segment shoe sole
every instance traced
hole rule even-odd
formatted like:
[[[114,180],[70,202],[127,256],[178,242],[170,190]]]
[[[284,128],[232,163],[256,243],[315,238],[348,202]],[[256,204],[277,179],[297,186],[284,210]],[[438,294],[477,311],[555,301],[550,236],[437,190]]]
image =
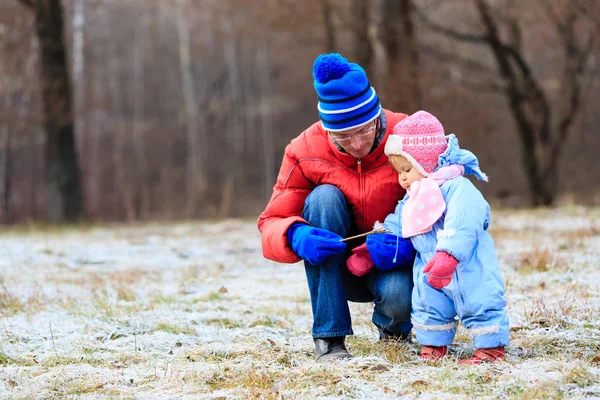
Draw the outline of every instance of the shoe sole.
[[[352,358],[352,355],[348,353],[344,353],[346,354],[324,354],[320,356],[315,358],[316,361],[320,362],[332,360],[336,360],[347,359]]]

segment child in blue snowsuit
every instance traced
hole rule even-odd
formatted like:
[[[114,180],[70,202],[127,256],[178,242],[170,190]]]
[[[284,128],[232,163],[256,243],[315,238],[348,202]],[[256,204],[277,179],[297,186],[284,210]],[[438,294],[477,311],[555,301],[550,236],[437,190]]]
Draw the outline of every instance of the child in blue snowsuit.
[[[385,152],[390,158],[390,163],[397,173],[400,185],[409,192],[384,222],[384,227],[394,234],[370,235],[366,244],[373,261],[377,264],[397,251],[400,236],[411,241],[417,253],[413,268],[412,321],[418,342],[423,346],[421,356],[429,361],[445,357],[447,346],[453,342],[458,322],[454,319],[456,315],[471,334],[477,349],[473,357],[460,362],[473,364],[505,358],[505,348],[509,341],[509,321],[505,307],[504,286],[500,272],[493,239],[487,231],[490,220],[490,208],[479,190],[463,175],[472,174],[481,180],[487,181],[487,176],[480,170],[477,158],[471,152],[459,149],[458,140],[453,134],[445,136],[441,123],[432,115],[420,110],[396,125],[385,146]]]

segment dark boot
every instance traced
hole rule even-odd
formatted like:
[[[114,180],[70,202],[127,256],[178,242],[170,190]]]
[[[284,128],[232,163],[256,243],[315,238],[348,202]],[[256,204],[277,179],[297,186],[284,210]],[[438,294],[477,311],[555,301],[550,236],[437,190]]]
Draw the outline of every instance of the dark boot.
[[[345,337],[333,337],[329,338],[314,338],[315,350],[315,359],[318,361],[326,361],[332,359],[343,359],[353,357],[347,350],[345,346]]]
[[[409,331],[405,333],[393,333],[381,328],[377,327],[379,332],[379,339],[380,341],[389,342],[397,342],[401,341],[410,342],[411,334],[411,332]]]

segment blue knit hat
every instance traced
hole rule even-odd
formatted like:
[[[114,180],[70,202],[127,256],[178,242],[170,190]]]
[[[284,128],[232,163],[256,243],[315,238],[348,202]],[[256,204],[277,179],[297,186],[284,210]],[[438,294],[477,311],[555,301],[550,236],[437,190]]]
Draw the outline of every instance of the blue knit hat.
[[[352,129],[372,121],[380,115],[381,109],[379,99],[374,89],[370,84],[363,68],[354,63],[349,63],[347,59],[336,53],[318,55],[313,66],[314,87],[318,95],[318,106],[319,114],[323,127],[330,131],[342,131]]]

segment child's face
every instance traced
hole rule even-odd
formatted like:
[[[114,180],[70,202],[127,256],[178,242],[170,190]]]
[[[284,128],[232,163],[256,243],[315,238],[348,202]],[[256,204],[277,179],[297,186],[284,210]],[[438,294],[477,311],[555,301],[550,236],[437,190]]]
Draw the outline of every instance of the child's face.
[[[398,179],[399,183],[403,189],[408,190],[413,182],[419,181],[425,177],[415,168],[412,165],[407,159],[401,156],[391,156],[390,159],[390,163],[394,169],[398,174]]]

